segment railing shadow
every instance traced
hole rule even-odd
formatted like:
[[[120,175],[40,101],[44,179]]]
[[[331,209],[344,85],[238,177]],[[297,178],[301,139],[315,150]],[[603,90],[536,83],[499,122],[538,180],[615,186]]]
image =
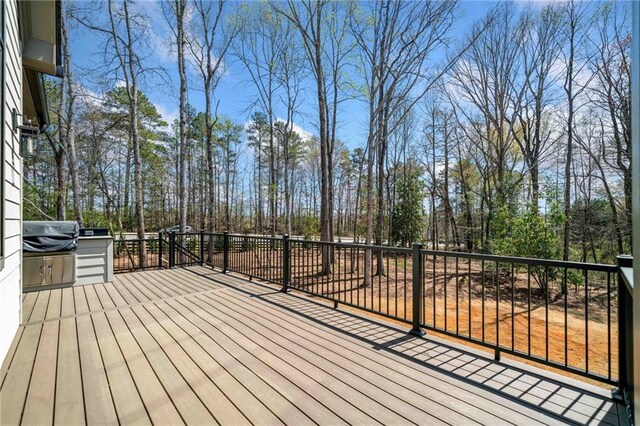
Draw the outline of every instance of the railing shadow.
[[[373,349],[384,352],[480,389],[491,394],[507,399],[564,422],[580,424],[595,423],[617,425],[622,420],[618,415],[618,405],[603,389],[514,361],[503,359],[502,363],[489,359],[491,355],[429,334],[422,338],[407,334],[405,330],[394,325],[350,311],[333,309],[325,303],[300,295],[275,291],[272,285],[254,282],[249,286],[240,284],[249,284],[241,277],[231,276],[220,273],[203,273],[193,269],[186,269],[192,273],[225,286],[332,330],[370,345]],[[256,294],[258,288],[266,291]]]

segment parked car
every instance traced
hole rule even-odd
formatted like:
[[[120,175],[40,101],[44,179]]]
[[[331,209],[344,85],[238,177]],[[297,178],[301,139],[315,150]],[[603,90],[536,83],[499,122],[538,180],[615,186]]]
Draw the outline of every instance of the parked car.
[[[175,226],[168,227],[160,230],[159,232],[164,233],[169,233],[173,232],[178,233],[180,232],[180,225],[173,225]],[[186,226],[185,232],[188,233],[195,233],[194,229],[190,226]]]

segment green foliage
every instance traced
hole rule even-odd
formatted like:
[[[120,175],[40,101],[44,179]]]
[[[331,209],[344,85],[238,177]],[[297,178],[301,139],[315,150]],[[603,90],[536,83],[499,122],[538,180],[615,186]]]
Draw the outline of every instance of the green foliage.
[[[423,203],[424,199],[424,186],[420,179],[420,171],[415,168],[409,168],[407,172],[401,179],[399,183],[398,194],[398,201],[394,207],[391,220],[391,235],[392,243],[407,246],[421,239],[425,215]]]
[[[308,240],[312,238],[320,232],[320,226],[318,218],[314,216],[308,215],[303,218],[302,231],[304,239]]]
[[[551,259],[558,259],[561,253],[558,238],[550,222],[560,220],[558,205],[553,205],[551,211],[548,215],[549,221],[540,215],[536,206],[528,204],[522,213],[510,214],[507,207],[503,206],[496,215],[493,232],[492,250],[495,254],[528,258]],[[555,278],[558,272],[555,268],[544,268],[533,265],[530,270],[536,282],[541,289],[545,290],[549,281]]]
[[[492,243],[493,252],[497,254],[511,256],[551,259],[557,258],[560,254],[557,238],[550,225],[538,212],[533,206],[528,205],[522,214],[510,215],[504,207],[497,213],[495,221],[494,236]]]

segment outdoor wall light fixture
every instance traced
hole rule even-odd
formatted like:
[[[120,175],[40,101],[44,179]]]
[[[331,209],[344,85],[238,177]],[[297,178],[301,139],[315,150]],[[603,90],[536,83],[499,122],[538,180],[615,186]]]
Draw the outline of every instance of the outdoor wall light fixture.
[[[18,125],[18,115],[16,109],[13,109],[12,114],[12,123],[14,132],[19,131],[20,149],[22,157],[34,157],[40,132],[40,130],[38,126],[33,125],[31,119],[26,118],[26,124]]]

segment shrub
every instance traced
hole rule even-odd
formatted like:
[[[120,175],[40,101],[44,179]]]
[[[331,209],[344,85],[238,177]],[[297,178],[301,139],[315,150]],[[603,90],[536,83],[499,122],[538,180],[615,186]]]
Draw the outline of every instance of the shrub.
[[[523,213],[517,214],[511,214],[503,207],[496,216],[492,242],[492,251],[496,254],[509,256],[544,259],[556,259],[560,256],[559,244],[551,225],[539,214],[537,208],[528,204]],[[556,278],[558,272],[556,268],[545,268],[541,266],[531,266],[530,270],[535,281],[542,290],[546,291],[548,281]]]

